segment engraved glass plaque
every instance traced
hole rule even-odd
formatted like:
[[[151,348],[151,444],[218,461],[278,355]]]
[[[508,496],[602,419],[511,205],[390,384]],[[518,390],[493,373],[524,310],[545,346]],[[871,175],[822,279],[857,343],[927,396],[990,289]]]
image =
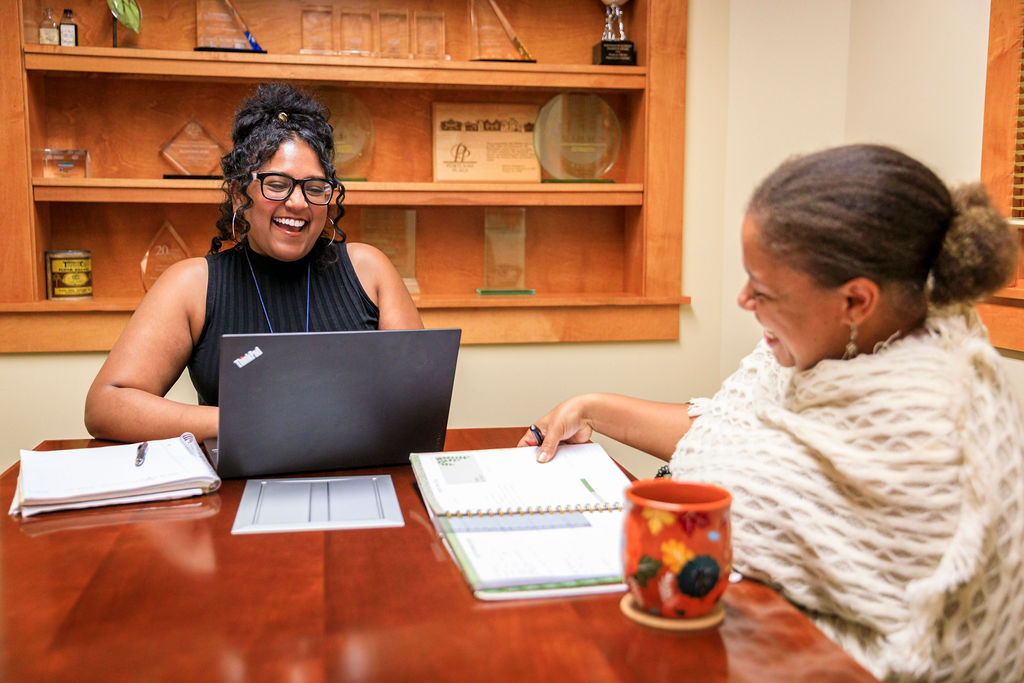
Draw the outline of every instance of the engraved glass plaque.
[[[373,13],[365,9],[354,9],[342,8],[340,12],[340,24],[341,42],[338,54],[362,56],[373,56],[374,49]]]
[[[144,288],[147,292],[164,271],[174,263],[189,256],[187,248],[183,240],[170,223],[166,221],[154,236],[140,262],[142,281]]]
[[[362,208],[361,213],[361,237],[363,241],[380,249],[394,265],[410,293],[419,294],[419,287],[416,278],[416,214],[415,210],[374,208]]]
[[[471,33],[471,61],[535,61],[514,30],[495,0],[469,0],[469,6]]]
[[[196,0],[196,48],[204,50],[252,51],[243,32],[223,0]]]
[[[164,174],[165,178],[185,177],[196,178],[219,178],[220,161],[225,151],[213,136],[194,118],[190,118],[186,124],[161,148],[161,156],[171,164],[180,174]]]
[[[533,148],[533,133],[538,110],[535,104],[473,103],[456,103],[434,102],[432,106],[433,144],[433,182],[462,181],[487,182],[540,182],[540,166]]]
[[[525,287],[526,262],[525,245],[526,228],[525,217],[526,208],[520,207],[487,207],[484,214],[484,286],[476,291],[481,294],[533,294],[534,291]]]
[[[415,11],[414,16],[414,57],[424,59],[449,59],[445,51],[445,22],[444,11]]]
[[[617,117],[608,103],[598,95],[579,93],[564,93],[554,97],[542,107],[538,115],[534,131],[534,147],[541,165],[545,171],[557,180],[597,180],[612,167],[618,155],[621,142],[621,132]]]
[[[361,100],[349,92],[325,89],[318,92],[318,98],[330,111],[329,121],[333,128],[334,134],[336,174],[343,180],[365,180],[364,173],[372,158],[374,143],[374,129],[373,120],[369,110]]]
[[[379,56],[386,58],[411,58],[409,35],[409,13],[407,9],[382,9],[378,11]]]
[[[605,26],[603,32],[601,41],[594,45],[592,53],[593,64],[600,65],[636,65],[636,56],[634,43],[627,39],[624,28],[622,7],[629,0],[602,0],[606,10]]]
[[[333,37],[333,8],[329,6],[306,6],[301,11],[302,46],[300,52],[304,54],[334,54]]]

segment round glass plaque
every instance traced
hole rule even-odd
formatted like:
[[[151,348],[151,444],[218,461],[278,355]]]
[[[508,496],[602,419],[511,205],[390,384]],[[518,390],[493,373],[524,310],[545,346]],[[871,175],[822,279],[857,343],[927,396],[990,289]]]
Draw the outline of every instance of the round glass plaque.
[[[330,122],[334,131],[335,159],[337,176],[341,179],[362,177],[365,169],[371,160],[374,143],[374,129],[372,117],[369,110],[364,103],[353,94],[342,91],[324,91],[319,94],[320,101],[330,109]]]
[[[552,98],[541,109],[536,120],[534,132],[534,147],[539,161],[544,170],[554,178],[561,180],[595,180],[609,171],[618,156],[621,142],[621,130],[617,117],[608,103],[598,95],[579,93],[563,93]]]

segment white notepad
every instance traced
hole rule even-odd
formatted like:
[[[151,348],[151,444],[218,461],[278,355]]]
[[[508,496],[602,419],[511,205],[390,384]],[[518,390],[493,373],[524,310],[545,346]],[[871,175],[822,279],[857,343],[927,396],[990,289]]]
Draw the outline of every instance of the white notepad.
[[[221,481],[210,465],[192,434],[186,432],[182,437],[104,447],[41,451],[21,450],[19,479],[9,514],[27,516],[44,512],[188,497],[216,491]]]

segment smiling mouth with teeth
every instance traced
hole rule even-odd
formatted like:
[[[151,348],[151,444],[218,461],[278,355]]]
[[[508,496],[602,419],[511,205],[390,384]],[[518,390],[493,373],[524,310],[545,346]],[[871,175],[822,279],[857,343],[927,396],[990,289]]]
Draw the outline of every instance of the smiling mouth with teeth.
[[[307,222],[302,220],[288,217],[277,217],[272,220],[275,224],[289,231],[301,231],[307,224]]]

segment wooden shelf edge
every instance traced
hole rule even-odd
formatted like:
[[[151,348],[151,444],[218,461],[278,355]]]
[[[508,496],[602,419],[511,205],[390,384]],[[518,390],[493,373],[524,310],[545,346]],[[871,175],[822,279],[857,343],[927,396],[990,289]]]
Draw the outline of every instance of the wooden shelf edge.
[[[604,306],[617,307],[657,307],[686,305],[692,302],[689,296],[657,296],[651,297],[617,294],[566,294],[516,295],[467,295],[418,295],[413,297],[418,309],[470,309],[515,308],[531,309],[546,308],[588,308]],[[78,315],[100,313],[133,312],[142,298],[120,297],[116,298],[96,298],[88,300],[48,300],[29,302],[0,302],[0,314],[53,314],[66,313]]]
[[[554,206],[642,206],[644,197],[643,185],[639,183],[440,183],[418,182],[347,182],[345,204],[357,206],[396,205],[441,206],[475,205]],[[39,202],[175,203],[218,204],[224,199],[220,180],[201,180],[113,178],[51,178],[35,177],[33,181],[33,200]]]
[[[647,75],[645,66],[623,67],[586,65],[390,59],[311,55],[201,52],[95,47],[60,47],[29,44],[23,47],[25,67],[28,72],[120,74],[131,77],[143,76],[187,79],[226,79],[253,82],[276,78],[294,81],[381,84],[403,84],[421,86],[467,86],[485,88],[517,87],[534,89],[567,88],[616,91],[643,91],[646,87]]]
[[[673,340],[678,338],[680,310],[678,305],[635,305],[626,317],[621,306],[608,305],[536,308],[516,307],[476,309],[470,308],[435,308],[422,310],[424,325],[431,328],[457,327],[463,330],[462,344],[477,344]],[[10,304],[0,304],[0,353],[21,353],[109,351],[125,326],[131,314],[130,310],[56,310],[16,311],[4,310]]]

